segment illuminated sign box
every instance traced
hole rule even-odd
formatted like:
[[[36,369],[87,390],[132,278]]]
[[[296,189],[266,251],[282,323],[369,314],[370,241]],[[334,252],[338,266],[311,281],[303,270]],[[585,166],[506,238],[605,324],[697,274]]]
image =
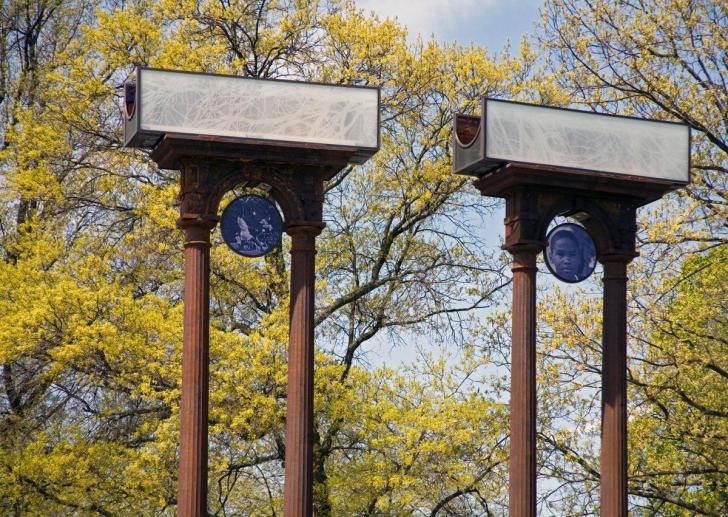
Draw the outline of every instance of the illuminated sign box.
[[[361,163],[376,152],[379,146],[379,89],[372,87],[344,86],[277,80],[254,79],[232,76],[138,68],[135,80],[125,85],[126,122],[125,127],[125,146],[154,148],[162,139],[172,137],[193,141],[220,142],[225,145],[252,146],[256,149],[269,148],[269,153],[322,152],[336,152],[347,157],[349,162]]]
[[[456,115],[453,139],[453,167],[455,173],[482,176],[507,164],[524,164],[583,174],[683,185],[689,181],[690,157],[690,128],[683,124],[626,117],[496,100],[485,98],[483,102],[481,117]]]

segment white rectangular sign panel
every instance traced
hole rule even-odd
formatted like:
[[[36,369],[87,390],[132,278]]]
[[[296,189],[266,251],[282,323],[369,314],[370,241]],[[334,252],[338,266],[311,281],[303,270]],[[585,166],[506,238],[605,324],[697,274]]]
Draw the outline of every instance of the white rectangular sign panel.
[[[456,173],[482,175],[507,163],[516,163],[582,170],[586,172],[616,174],[683,184],[689,182],[690,156],[690,128],[683,124],[602,114],[489,99],[484,99],[482,117],[457,116],[454,139],[454,169]]]
[[[333,146],[374,149],[378,148],[379,89],[371,87],[355,87],[277,80],[264,80],[229,76],[146,69],[139,69],[136,84],[136,104],[128,117],[126,140],[128,146],[147,146],[163,135],[170,133],[232,138],[248,141],[267,141],[308,147]]]
[[[630,175],[683,182],[688,182],[689,162],[689,128],[685,125],[640,119],[603,115],[586,112],[490,100],[485,101],[485,156],[490,159],[508,162],[520,162]]]

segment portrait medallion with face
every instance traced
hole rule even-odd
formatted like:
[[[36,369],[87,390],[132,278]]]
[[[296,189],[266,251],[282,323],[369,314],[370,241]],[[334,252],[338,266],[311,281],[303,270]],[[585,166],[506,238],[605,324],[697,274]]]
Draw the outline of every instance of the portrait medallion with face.
[[[547,236],[548,243],[544,253],[545,262],[548,268],[559,280],[570,283],[577,283],[583,281],[591,275],[596,265],[596,251],[594,242],[583,227],[573,223],[565,223],[554,227]]]

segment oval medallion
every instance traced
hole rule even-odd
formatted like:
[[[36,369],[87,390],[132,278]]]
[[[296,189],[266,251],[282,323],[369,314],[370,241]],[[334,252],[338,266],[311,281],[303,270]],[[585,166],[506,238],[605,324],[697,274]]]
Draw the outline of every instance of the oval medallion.
[[[547,268],[560,280],[570,283],[578,283],[589,277],[595,269],[596,261],[596,254],[595,245],[591,237],[583,227],[573,223],[565,223],[552,228],[547,237],[548,244],[543,253]]]
[[[222,236],[227,245],[235,252],[246,257],[257,257],[265,255],[280,245],[283,225],[280,214],[274,203],[260,196],[254,195],[245,195],[236,198],[228,204],[223,212],[221,220],[221,230]]]

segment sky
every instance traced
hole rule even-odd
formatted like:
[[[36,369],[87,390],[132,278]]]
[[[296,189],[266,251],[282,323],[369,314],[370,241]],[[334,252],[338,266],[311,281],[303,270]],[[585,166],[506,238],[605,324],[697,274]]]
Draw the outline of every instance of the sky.
[[[464,45],[472,43],[484,46],[492,53],[499,52],[509,41],[512,50],[517,50],[522,34],[534,34],[539,17],[538,10],[542,0],[356,0],[356,4],[366,11],[373,11],[382,18],[397,18],[399,22],[407,27],[409,39],[413,39],[419,33],[425,40],[433,36],[440,42],[457,42]],[[416,352],[411,345],[395,347],[384,338],[366,346],[366,360],[374,366],[385,364],[392,366],[417,361]],[[487,247],[494,249],[500,248],[505,231],[503,223],[505,203],[501,203],[500,208],[486,216],[483,226]],[[426,343],[420,342],[419,347],[425,351],[437,350]]]
[[[517,50],[523,33],[534,34],[539,20],[538,10],[543,0],[355,0],[357,6],[367,11],[372,11],[382,18],[397,18],[399,22],[407,27],[409,39],[413,39],[418,34],[427,39],[433,36],[441,42],[457,42],[464,45],[472,43],[484,46],[491,52],[499,52],[509,42],[512,50]],[[487,241],[494,247],[500,245],[499,238],[505,231],[502,225],[505,210],[501,209],[488,218]]]
[[[457,41],[462,44],[474,43],[485,46],[491,51],[499,51],[509,39],[512,48],[517,48],[522,34],[527,32],[533,34],[535,30],[534,24],[539,20],[538,9],[541,4],[540,0],[356,0],[357,5],[367,11],[373,11],[381,17],[396,18],[409,29],[410,38],[419,33],[427,40],[433,33],[436,39],[443,42]]]
[[[408,36],[411,40],[419,34],[425,39],[432,37],[442,42],[457,42],[464,45],[472,43],[484,46],[491,52],[497,53],[509,42],[513,51],[517,50],[523,33],[534,34],[539,17],[538,10],[543,0],[355,0],[357,6],[368,12],[372,11],[382,18],[395,18],[408,29]],[[502,228],[503,210],[499,210],[488,219],[487,241],[494,247],[500,245],[499,236],[506,231]]]

